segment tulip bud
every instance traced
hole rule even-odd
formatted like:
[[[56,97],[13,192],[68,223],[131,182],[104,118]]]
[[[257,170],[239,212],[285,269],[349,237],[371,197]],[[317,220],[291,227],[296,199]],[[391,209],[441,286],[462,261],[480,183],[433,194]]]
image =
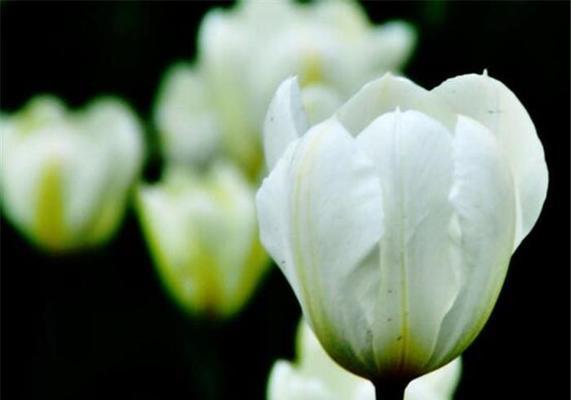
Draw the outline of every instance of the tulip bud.
[[[212,101],[218,115],[222,131],[222,145],[228,155],[240,164],[251,177],[257,177],[262,163],[260,143],[263,116],[271,97],[279,83],[288,76],[298,74],[303,89],[314,86],[320,87],[318,95],[326,94],[330,102],[349,96],[355,88],[383,72],[400,68],[410,55],[415,39],[414,30],[405,22],[393,22],[378,26],[371,25],[357,1],[325,1],[312,4],[298,4],[293,1],[251,1],[241,2],[231,10],[216,9],[208,13],[199,30],[199,61],[212,96]]]
[[[288,79],[279,87],[266,117],[264,136],[267,162],[271,171],[256,196],[262,243],[286,276],[300,303],[305,317],[328,354],[346,369],[375,382],[397,381],[404,382],[434,370],[456,358],[475,339],[489,317],[505,278],[511,255],[536,222],[546,196],[548,178],[543,149],[527,111],[507,86],[485,74],[457,76],[428,91],[408,80],[388,74],[367,84],[330,118],[309,128],[296,79]]]
[[[138,210],[143,230],[162,282],[177,303],[189,313],[211,317],[228,317],[236,313],[251,296],[266,269],[268,259],[259,242],[254,203],[254,190],[234,167],[229,164],[215,164],[206,174],[198,174],[186,169],[172,167],[167,170],[162,181],[154,185],[142,185],[138,192]]]
[[[0,126],[3,149],[3,162],[0,174],[0,183],[3,208],[7,217],[23,234],[40,247],[53,252],[70,251],[99,244],[110,238],[123,216],[131,184],[140,171],[143,155],[143,147],[140,125],[133,113],[123,102],[113,99],[98,99],[82,110],[70,112],[58,99],[46,96],[32,99],[25,108],[11,116],[2,116]]]
[[[270,374],[267,390],[267,400],[375,400],[374,387],[370,382],[347,371],[340,367],[328,356],[307,324],[302,320],[299,325],[296,340],[296,360],[292,362],[279,359],[274,365]],[[405,400],[448,400],[452,398],[459,381],[461,373],[461,359],[457,358],[446,366],[412,381],[405,392]]]

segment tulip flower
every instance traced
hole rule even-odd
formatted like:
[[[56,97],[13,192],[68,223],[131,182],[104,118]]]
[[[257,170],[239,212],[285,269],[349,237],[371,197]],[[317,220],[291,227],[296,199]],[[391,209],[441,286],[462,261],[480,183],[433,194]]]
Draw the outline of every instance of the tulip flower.
[[[3,149],[3,160],[0,173],[0,184],[3,209],[6,216],[19,230],[35,244],[51,252],[67,252],[97,245],[109,239],[116,230],[124,214],[130,188],[141,168],[143,156],[143,144],[139,122],[128,106],[116,99],[100,99],[93,102],[84,109],[70,112],[61,101],[53,97],[43,96],[31,100],[22,110],[12,115],[3,115],[0,119],[0,133]]]
[[[384,399],[399,398],[409,380],[441,367],[461,354],[480,332],[491,313],[505,279],[511,255],[536,222],[545,199],[548,179],[543,149],[529,115],[518,99],[504,84],[484,73],[457,76],[428,91],[408,80],[388,74],[367,84],[328,119],[309,128],[296,79],[291,77],[278,88],[265,120],[264,138],[267,161],[271,171],[256,196],[262,243],[286,276],[299,301],[305,317],[328,354],[344,368],[373,382]]]
[[[138,191],[138,209],[144,233],[162,281],[174,300],[188,313],[209,318],[223,318],[233,316],[249,299],[266,269],[268,258],[259,241],[254,202],[254,190],[237,169],[230,164],[217,163],[204,173],[195,172],[191,169],[171,166],[160,183],[152,185],[142,184]]]
[[[275,363],[271,371],[267,391],[267,400],[375,400],[374,386],[368,381],[349,372],[338,366],[325,352],[307,324],[302,321],[299,326],[296,341],[297,356],[295,363],[280,359]],[[445,366],[433,372],[414,380],[406,389],[405,400],[451,400],[461,375],[461,360],[458,358]]]
[[[263,166],[263,156],[261,148],[262,123],[269,101],[280,82],[289,75],[298,74],[304,89],[310,89],[306,99],[310,113],[315,108],[315,118],[319,119],[333,111],[352,91],[373,77],[389,70],[394,71],[402,66],[411,53],[415,38],[413,29],[407,23],[394,21],[378,26],[372,25],[356,1],[326,1],[303,5],[290,1],[267,1],[251,0],[242,2],[230,9],[214,9],[206,15],[199,29],[198,53],[195,66],[179,64],[168,72],[161,87],[155,111],[155,119],[163,146],[163,152],[167,160],[195,164],[222,153],[238,164],[252,182],[258,179]]]

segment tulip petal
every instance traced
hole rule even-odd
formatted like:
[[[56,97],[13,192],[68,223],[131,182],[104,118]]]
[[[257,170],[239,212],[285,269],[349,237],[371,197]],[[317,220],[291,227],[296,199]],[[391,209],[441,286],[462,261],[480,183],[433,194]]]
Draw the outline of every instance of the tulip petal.
[[[88,241],[95,243],[99,242],[113,231],[121,221],[130,186],[141,170],[143,159],[143,141],[141,136],[142,128],[130,107],[122,101],[114,98],[100,98],[91,103],[77,122],[84,142],[76,161],[77,165],[70,178],[69,220],[74,222],[75,229],[81,229],[82,223],[89,228]]]
[[[249,78],[248,62],[251,55],[251,35],[247,25],[243,25],[232,14],[219,9],[214,9],[206,15],[201,24],[199,34],[198,51],[204,73],[211,95],[212,104],[217,113],[218,121],[220,125],[222,145],[226,153],[234,160],[240,164],[250,177],[255,176],[262,161],[260,147],[261,136],[259,132],[263,114],[259,115],[252,108],[251,84]]]
[[[441,322],[455,300],[459,287],[456,266],[449,254],[448,227],[453,210],[447,199],[452,183],[452,135],[445,127],[433,119],[417,111],[395,112],[382,115],[360,133],[356,141],[376,164],[382,189],[385,221],[385,231],[380,243],[378,257],[380,268],[380,286],[378,290],[378,303],[376,327],[374,332],[377,361],[380,368],[409,373],[417,372],[413,368],[421,368],[430,358],[438,336]]]
[[[65,106],[57,99],[50,96],[41,96],[31,100],[21,113],[12,116],[2,115],[0,129],[0,137],[2,144],[2,159],[0,174],[2,205],[3,211],[25,234],[34,239],[39,210],[42,206],[39,192],[58,190],[64,185],[62,181],[62,168],[70,162],[75,148],[75,139],[65,118]],[[63,218],[63,201],[58,201],[59,205],[51,204],[51,220],[57,215],[62,220],[57,223],[65,230]],[[54,238],[53,242],[59,246],[60,238]],[[47,178],[55,184],[51,185],[43,181]],[[51,199],[58,195],[52,192]]]
[[[308,16],[317,23],[321,23],[324,27],[337,30],[352,38],[358,37],[366,32],[370,25],[367,15],[358,1],[354,0],[348,0],[346,1],[332,1],[316,2],[313,8],[308,8]]]
[[[212,286],[199,280],[200,271],[194,267],[194,260],[199,252],[198,237],[193,225],[189,224],[188,207],[184,207],[189,199],[182,196],[186,188],[186,181],[179,177],[176,170],[169,169],[165,173],[169,184],[163,188],[146,184],[140,185],[137,191],[137,207],[142,227],[161,279],[166,287],[170,290],[174,300],[178,302],[186,309],[194,310],[196,304],[204,304],[205,293]]]
[[[370,348],[370,322],[373,318],[374,296],[378,282],[377,265],[369,262],[368,256],[374,248],[382,233],[382,209],[380,188],[374,167],[357,146],[354,140],[334,118],[313,127],[306,135],[290,145],[257,194],[258,215],[262,242],[282,270],[295,292],[304,312],[321,342],[333,358],[346,367],[363,374],[363,370],[356,360],[363,360],[361,352]]]
[[[405,399],[408,400],[448,400],[453,398],[462,373],[462,361],[460,357],[438,369],[415,380],[407,387]]]
[[[161,84],[154,112],[154,120],[160,134],[161,146],[164,155],[168,160],[193,165],[203,165],[208,162],[219,148],[221,132],[217,114],[211,102],[209,89],[202,73],[199,69],[185,63],[179,63],[171,67],[167,72]]]
[[[283,360],[279,360],[274,365],[271,371],[267,391],[267,399],[272,400],[331,400],[333,395],[331,389],[326,387],[323,382],[315,378],[306,376],[301,373],[288,362]]]
[[[382,78],[372,81],[364,86],[338,110],[338,119],[351,134],[356,135],[382,114],[393,111],[398,107],[403,111],[413,109],[424,113],[441,122],[450,129],[454,128],[455,116],[446,104],[430,92],[407,79],[387,73]]]
[[[315,380],[323,384],[330,392],[329,399],[353,399],[363,384],[371,386],[370,382],[349,372],[342,368],[329,357],[307,323],[303,322],[298,327],[296,352],[297,356],[297,371],[309,381],[310,379]]]
[[[296,77],[291,77],[280,84],[270,105],[265,119],[263,132],[264,138],[264,151],[267,165],[269,169],[272,169],[288,145],[290,143],[305,133],[308,128],[308,123],[306,114],[303,107],[300,89]]]
[[[436,367],[460,354],[475,338],[489,317],[504,281],[512,251],[515,231],[515,193],[510,169],[496,138],[487,128],[477,122],[466,117],[459,116],[453,145],[454,165],[454,184],[450,194],[450,200],[455,209],[458,224],[455,242],[460,256],[463,281],[459,296],[443,322],[434,357],[431,363]]]
[[[331,86],[317,84],[305,87],[302,92],[302,98],[303,106],[311,126],[324,121],[325,119],[330,118],[342,103],[340,94]]]
[[[515,183],[517,199],[517,224],[514,250],[530,231],[538,218],[546,196],[548,181],[548,174],[543,149],[532,121],[524,107],[510,89],[496,79],[483,75],[470,74],[449,79],[432,91],[446,101],[456,112],[470,117],[480,122],[496,135],[503,152],[509,163]]]
[[[414,27],[410,24],[403,21],[390,21],[371,30],[369,34],[372,39],[367,43],[369,47],[368,57],[378,61],[379,65],[375,65],[375,70],[380,70],[393,71],[402,67],[408,60],[412,54],[416,43],[416,33]]]

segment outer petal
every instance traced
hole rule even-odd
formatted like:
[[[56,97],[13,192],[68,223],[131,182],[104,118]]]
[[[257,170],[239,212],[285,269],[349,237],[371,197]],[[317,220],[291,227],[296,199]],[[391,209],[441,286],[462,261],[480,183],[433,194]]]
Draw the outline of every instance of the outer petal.
[[[303,89],[302,94],[303,105],[309,119],[310,125],[314,125],[323,121],[328,118],[330,118],[337,109],[342,103],[340,94],[331,86],[321,85],[311,85]]]
[[[264,137],[264,150],[267,166],[271,170],[274,166],[288,145],[290,143],[305,133],[308,128],[308,121],[303,107],[299,85],[296,77],[291,77],[280,84],[269,107],[265,120],[263,133]]]
[[[548,182],[548,174],[543,149],[532,121],[524,107],[510,89],[497,80],[484,75],[469,74],[449,79],[432,91],[446,101],[457,113],[466,115],[482,123],[496,135],[502,151],[507,158],[512,172],[516,189],[517,200],[517,224],[514,249],[529,232],[535,223],[545,200]]]
[[[364,86],[338,110],[338,119],[351,134],[356,135],[380,115],[394,110],[398,107],[404,111],[411,109],[423,112],[439,121],[449,128],[453,128],[455,121],[455,116],[445,104],[430,92],[404,77],[396,77],[387,72],[383,77],[369,83]]]
[[[260,119],[251,108],[251,83],[248,78],[251,60],[251,36],[247,26],[234,16],[219,9],[215,9],[206,15],[201,25],[199,35],[199,58],[212,95],[213,104],[218,114],[220,124],[222,131],[222,141],[225,151],[247,171],[249,176],[255,176],[262,161],[260,147],[261,138],[259,133],[261,126]]]
[[[407,387],[405,400],[445,400],[452,399],[460,379],[462,371],[462,365],[461,358],[456,358],[455,360],[437,370],[423,376],[415,380]]]
[[[176,172],[169,170],[168,175],[168,186],[159,186],[141,185],[138,189],[137,208],[142,227],[161,280],[176,301],[188,310],[200,310],[211,287],[207,279],[200,279],[200,270],[195,268],[200,252],[198,237],[186,211],[184,192],[188,190],[186,181],[174,175]],[[212,267],[204,262],[204,266]]]
[[[121,220],[130,188],[141,169],[143,160],[143,151],[142,128],[134,113],[126,103],[114,98],[101,98],[90,104],[87,109],[78,115],[77,128],[83,141],[77,160],[77,165],[70,179],[70,200],[69,207],[70,221],[78,229],[87,228],[88,241],[96,243],[108,237]]]
[[[370,322],[373,317],[374,294],[378,279],[377,266],[369,262],[368,256],[381,236],[382,230],[382,209],[380,189],[373,166],[359,150],[352,138],[336,120],[332,119],[315,126],[302,138],[291,144],[259,191],[257,197],[258,213],[262,242],[284,273],[293,288],[306,316],[326,350],[345,367],[365,374],[364,365],[369,365],[369,360],[364,360],[370,353]]]
[[[71,161],[77,145],[70,127],[65,118],[65,105],[58,99],[48,96],[41,96],[33,99],[18,114],[2,116],[0,131],[2,143],[2,159],[0,179],[2,194],[1,204],[6,215],[15,225],[32,239],[38,240],[49,247],[59,247],[66,233],[63,218],[64,205],[61,192],[62,172]],[[49,210],[50,225],[57,231],[39,239],[37,232],[42,208]]]
[[[268,31],[280,29],[294,18],[297,17],[297,5],[290,0],[276,0],[270,1],[248,0],[242,0],[234,7],[235,17],[242,18],[242,22],[257,33],[267,33]],[[258,39],[262,38],[258,36]]]
[[[397,112],[382,115],[360,133],[356,141],[377,166],[383,197],[385,229],[377,255],[379,265],[380,283],[377,294],[376,328],[373,332],[378,372],[409,374],[413,377],[426,372],[425,365],[431,356],[438,336],[441,322],[455,300],[459,287],[457,266],[450,252],[451,248],[448,238],[448,230],[453,210],[447,198],[452,184],[452,135],[444,126],[424,114],[415,111]]]
[[[221,294],[220,312],[230,315],[238,311],[250,297],[258,284],[269,263],[267,255],[262,248],[259,242],[259,236],[254,198],[254,190],[236,167],[230,164],[221,163],[214,166],[208,175],[208,181],[203,193],[189,192],[189,203],[193,196],[203,197],[204,203],[192,208],[193,222],[196,227],[204,250],[212,259],[218,267],[217,272]],[[224,247],[221,251],[220,243],[224,243]],[[208,273],[213,274],[213,270]]]
[[[286,361],[281,360],[276,362],[271,371],[267,391],[267,400],[331,400],[337,397],[326,387],[323,382],[318,379],[304,375],[296,370],[295,367]]]
[[[313,21],[319,22],[328,28],[337,30],[341,33],[350,38],[359,38],[366,32],[370,25],[367,15],[358,1],[352,0],[345,0],[343,1],[330,1],[316,2],[312,8],[307,10],[309,15],[308,16]]]
[[[58,247],[66,234],[63,218],[64,207],[61,190],[62,182],[62,173],[73,158],[73,152],[76,146],[64,140],[59,140],[58,136],[44,129],[45,133],[27,132],[23,135],[11,126],[5,125],[2,132],[2,206],[7,217],[11,219],[15,225],[32,238],[37,235],[40,242],[54,248]],[[52,226],[57,233],[52,231],[50,235],[43,235],[38,232],[47,230],[39,227],[41,216],[45,214],[41,209],[46,209],[51,222],[47,225]],[[70,135],[68,127],[61,125],[61,132],[65,131],[64,136]]]
[[[402,21],[392,21],[374,28],[369,34],[371,38],[369,43],[370,49],[368,57],[373,60],[379,60],[374,66],[376,70],[392,71],[400,69],[405,64],[412,54],[416,41],[416,33],[412,25]]]
[[[370,382],[349,372],[342,368],[329,357],[317,339],[310,327],[302,320],[298,327],[297,338],[297,369],[301,375],[318,381],[330,392],[330,399],[348,400],[353,399],[363,383],[371,386]]]
[[[445,318],[431,364],[436,367],[460,354],[475,338],[489,317],[503,283],[512,252],[515,229],[515,193],[509,167],[504,158],[497,140],[491,132],[480,124],[468,118],[459,116],[454,141],[454,184],[450,196],[457,218],[454,236],[462,268],[463,286],[454,305]]]
[[[187,164],[203,164],[211,158],[218,147],[220,136],[220,128],[214,108],[211,103],[210,96],[206,83],[201,73],[188,64],[176,64],[167,71],[160,88],[154,112],[154,120],[161,136],[162,149],[166,158],[170,161],[181,162]]]

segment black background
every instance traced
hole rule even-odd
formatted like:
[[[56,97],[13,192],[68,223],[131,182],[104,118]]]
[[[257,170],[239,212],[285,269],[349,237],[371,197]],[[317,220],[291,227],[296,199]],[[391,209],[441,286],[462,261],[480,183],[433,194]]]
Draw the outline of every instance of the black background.
[[[47,256],[28,245],[3,219],[1,227],[1,379],[2,399],[193,399],[226,398],[262,399],[270,366],[277,357],[293,357],[292,340],[300,309],[278,269],[272,270],[248,308],[236,319],[226,324],[199,324],[179,313],[160,288],[136,220],[131,210],[120,232],[110,244],[100,250],[59,258]],[[512,258],[510,270],[496,309],[482,334],[465,353],[464,372],[456,399],[569,399],[569,181],[569,78],[569,2],[450,2],[368,2],[364,4],[372,20],[380,22],[390,18],[404,18],[419,27],[420,41],[406,73],[424,87],[433,87],[450,76],[486,69],[515,92],[532,116],[545,149],[550,177],[548,197],[537,225]],[[127,99],[147,122],[160,75],[175,60],[193,58],[198,21],[214,3],[109,2],[59,3],[1,2],[1,61],[0,96],[2,112],[16,110],[38,92],[56,93],[75,107],[100,94],[117,94]],[[154,154],[145,173],[152,180],[160,168]]]

